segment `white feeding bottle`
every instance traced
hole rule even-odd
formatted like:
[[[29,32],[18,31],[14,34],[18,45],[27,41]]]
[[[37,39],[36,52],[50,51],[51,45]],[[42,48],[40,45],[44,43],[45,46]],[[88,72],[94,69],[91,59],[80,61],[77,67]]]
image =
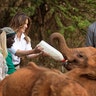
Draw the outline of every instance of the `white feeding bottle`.
[[[62,54],[56,49],[43,40],[36,46],[38,46],[42,47],[44,52],[54,59],[58,61],[60,61],[64,62],[65,60]]]

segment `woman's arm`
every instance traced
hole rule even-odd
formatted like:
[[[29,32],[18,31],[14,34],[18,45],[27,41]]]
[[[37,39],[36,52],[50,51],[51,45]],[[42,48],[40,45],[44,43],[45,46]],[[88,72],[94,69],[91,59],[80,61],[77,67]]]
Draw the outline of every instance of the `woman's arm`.
[[[37,55],[41,54],[40,51],[41,53],[43,49],[41,47],[37,46],[33,49],[31,50],[17,50],[15,54],[15,55],[20,56],[24,56],[32,54],[31,55],[33,54],[37,54]],[[34,56],[35,55],[33,55],[33,56]],[[29,57],[30,57],[30,56],[29,55]]]

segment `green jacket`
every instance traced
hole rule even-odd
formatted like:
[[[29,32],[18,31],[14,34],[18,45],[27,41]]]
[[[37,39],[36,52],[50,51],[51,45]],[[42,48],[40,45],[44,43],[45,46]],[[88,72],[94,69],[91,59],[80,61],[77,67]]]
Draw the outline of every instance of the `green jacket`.
[[[8,70],[7,74],[11,74],[16,71],[16,70],[12,61],[12,56],[10,52],[8,50],[8,56],[6,57],[6,61],[8,68]]]

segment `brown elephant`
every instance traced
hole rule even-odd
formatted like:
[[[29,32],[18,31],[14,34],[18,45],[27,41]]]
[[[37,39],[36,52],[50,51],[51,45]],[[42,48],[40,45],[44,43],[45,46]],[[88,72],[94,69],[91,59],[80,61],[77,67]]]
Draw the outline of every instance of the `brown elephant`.
[[[68,61],[67,64],[65,61],[64,66],[67,68],[65,69],[71,70],[63,75],[67,75],[69,78],[74,80],[84,87],[87,92],[89,96],[96,96],[96,86],[95,88],[96,84],[96,48],[90,47],[74,48],[70,48],[68,47],[64,38],[64,36],[59,33],[54,33],[50,36],[51,44],[53,44],[55,39],[56,40],[58,41],[58,44],[60,48],[60,50],[63,55],[64,56],[65,56]]]
[[[50,40],[51,44],[53,45],[55,40],[59,41],[58,42],[58,45],[60,49],[60,50],[63,55],[67,60],[67,64],[66,61],[64,64],[65,68],[69,70],[79,67],[79,68],[82,67],[80,68],[85,68],[89,66],[88,64],[87,66],[88,62],[94,62],[96,65],[96,59],[90,60],[91,57],[94,58],[96,57],[96,48],[90,47],[75,48],[69,48],[66,43],[64,36],[57,32],[56,32],[52,34],[51,33]],[[90,65],[90,66],[94,67],[94,64]],[[78,67],[77,65],[78,63]]]
[[[11,75],[6,78],[1,82],[0,83],[0,96],[96,96],[96,94],[94,95],[88,95],[87,90],[81,85],[83,84],[79,84],[78,81],[77,81],[70,77],[70,73],[68,74],[64,74],[57,70],[50,69],[42,67],[37,66],[35,63],[31,62],[24,68],[22,68],[18,70]],[[74,75],[73,77],[75,77]],[[72,72],[71,73],[72,75]]]
[[[25,67],[18,70],[11,75],[6,78],[2,81],[0,83],[0,96],[96,96],[96,49],[92,47],[73,48],[68,48],[64,40],[64,37],[58,33],[55,33],[51,35],[51,39],[53,42],[53,39],[57,38],[59,41],[61,51],[64,56],[66,56],[66,59],[68,59],[68,63],[69,62],[66,67],[68,69],[70,69],[71,70],[65,73],[64,74],[59,71],[37,66],[35,63],[31,62]],[[56,38],[56,34],[58,35]],[[59,38],[61,39],[58,39]]]

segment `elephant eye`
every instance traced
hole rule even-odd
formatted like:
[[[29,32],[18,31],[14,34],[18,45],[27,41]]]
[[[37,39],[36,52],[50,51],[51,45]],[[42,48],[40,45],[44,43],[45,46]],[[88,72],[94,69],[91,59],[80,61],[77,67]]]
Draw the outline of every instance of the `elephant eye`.
[[[81,54],[76,55],[80,58],[82,58],[84,56]]]

